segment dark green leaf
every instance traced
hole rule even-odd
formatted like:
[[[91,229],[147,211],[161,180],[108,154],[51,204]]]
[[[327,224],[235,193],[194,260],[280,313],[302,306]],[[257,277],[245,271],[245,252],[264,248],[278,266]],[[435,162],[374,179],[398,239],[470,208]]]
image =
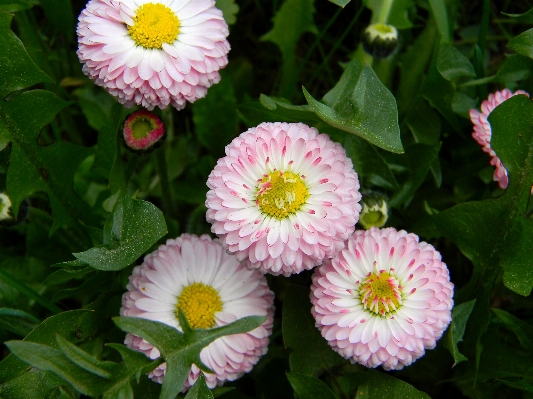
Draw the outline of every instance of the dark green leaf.
[[[529,79],[533,76],[533,61],[531,58],[523,56],[519,54],[511,54],[513,55],[508,55],[504,63],[498,71],[496,76],[496,80],[505,83],[510,82],[514,82]]]
[[[533,9],[530,9],[530,10],[522,14],[511,14],[503,13],[503,14],[515,19],[518,21],[533,24]]]
[[[216,0],[216,7],[222,11],[225,20],[228,25],[233,25],[236,21],[236,15],[239,10],[239,6],[235,2],[235,0]]]
[[[54,29],[63,34],[64,39],[69,42],[73,39],[75,31],[72,6],[70,1],[66,0],[40,0],[40,4],[44,10],[45,15],[53,28]]]
[[[80,367],[86,370],[95,375],[109,380],[112,376],[110,372],[104,368],[101,367],[98,360],[64,338],[58,335],[57,334],[56,340],[59,348],[68,359]]]
[[[487,327],[489,318],[489,304],[494,282],[501,268],[504,272],[504,282],[507,287],[520,294],[526,296],[530,294],[533,283],[533,271],[530,266],[531,258],[529,248],[533,248],[533,220],[524,216],[533,180],[532,160],[533,156],[533,104],[526,96],[514,96],[496,108],[489,117],[492,130],[492,146],[509,172],[509,185],[503,195],[483,201],[476,201],[460,204],[433,216],[441,232],[457,245],[461,251],[474,265],[473,275],[469,283],[457,296],[458,302],[465,302],[477,298],[475,307],[470,317],[464,338],[465,343],[463,347],[466,357],[474,360],[480,353],[479,339]]]
[[[448,18],[448,14],[445,1],[443,0],[429,0],[429,3],[432,14],[436,21],[441,37],[441,42],[450,42],[451,38],[451,34],[449,26]]]
[[[296,74],[298,70],[296,64],[295,49],[298,41],[301,35],[306,32],[317,33],[317,29],[313,21],[313,16],[315,11],[314,4],[314,0],[285,0],[283,4],[276,14],[273,20],[274,26],[270,31],[261,37],[261,41],[271,41],[279,46],[283,59],[281,86],[281,95],[288,98],[295,90],[298,77]]]
[[[315,326],[315,321],[311,313],[311,305],[309,299],[309,289],[302,286],[294,285],[290,285],[287,291],[283,306],[282,319],[282,328],[285,347],[292,349],[289,359],[291,371],[311,376],[319,376],[323,370],[329,370],[333,367],[346,362],[343,358],[332,350]]]
[[[86,84],[81,88],[74,90],[73,94],[77,97],[79,105],[90,126],[99,132],[106,124],[113,113],[116,112],[114,105],[117,104],[116,100],[106,91],[99,87],[92,84],[91,85],[89,79]],[[99,152],[97,149],[97,155]]]
[[[476,74],[472,65],[465,56],[461,53],[450,43],[442,43],[440,47],[437,59],[437,69],[446,80],[453,81],[461,77],[475,77]]]
[[[355,134],[388,151],[399,153],[404,152],[401,142],[396,103],[394,97],[390,92],[381,82],[372,69],[368,65],[362,66],[355,60],[350,63],[334,88],[324,96],[323,103],[316,100],[303,88],[307,101],[315,113],[327,123],[339,129]]]
[[[455,362],[453,367],[459,363],[468,360],[465,356],[460,353],[457,344],[463,340],[463,335],[465,331],[467,321],[474,307],[476,299],[470,301],[454,307],[452,314],[452,322],[446,333],[444,344],[448,349],[453,357]]]
[[[167,364],[165,377],[162,388],[161,399],[172,399],[180,392],[190,372],[190,368],[192,364],[207,372],[212,372],[200,361],[200,351],[216,339],[222,336],[247,332],[252,330],[260,325],[265,321],[265,317],[259,316],[245,317],[225,326],[206,330],[202,329],[191,329],[181,309],[178,317],[184,333],[182,333],[175,328],[162,323],[134,317],[120,317],[114,318],[115,324],[122,330],[140,336],[159,349]]]
[[[4,1],[0,1],[0,9],[1,11],[5,11],[7,13],[12,13],[23,10],[31,8],[32,6],[36,4],[35,0],[2,0]]]
[[[336,399],[336,397],[328,386],[322,381],[317,378],[299,373],[295,372],[287,372],[287,377],[297,397],[301,399]]]
[[[518,53],[526,56],[533,59],[533,28],[526,31],[521,34],[510,40],[507,46],[511,49]]]
[[[438,69],[438,61],[441,51],[447,48],[447,44],[441,44],[440,46],[436,45],[427,76],[422,86],[421,95],[428,100],[431,105],[438,110],[457,132],[461,132],[461,128],[453,111],[452,105],[456,92],[455,84],[444,77]]]
[[[533,326],[508,313],[500,309],[492,308],[492,311],[497,315],[498,319],[502,321],[504,325],[514,333],[522,346],[526,349],[533,350]]]
[[[232,84],[230,79],[228,79],[223,75],[220,83],[211,87],[206,97],[197,101],[193,105],[193,119],[195,126],[195,131],[199,141],[203,146],[209,150],[212,155],[219,156],[224,156],[224,149],[238,133],[237,126],[236,101]],[[212,111],[216,109],[216,114]]]
[[[120,270],[130,265],[136,260],[159,239],[167,233],[166,226],[162,212],[150,202],[135,200],[126,195],[122,195],[118,201],[113,213],[113,219],[110,240],[102,245],[95,247],[83,252],[73,254],[76,258],[97,269],[109,271],[114,270]]]
[[[13,15],[6,12],[0,9],[0,47],[3,51],[0,51],[0,96],[2,99],[10,93],[36,84],[42,82],[53,82],[52,79],[38,68],[27,53],[23,45],[10,29],[11,20]]]
[[[250,126],[255,126],[263,122],[297,122],[305,123],[309,125],[314,125],[321,121],[308,105],[298,106],[261,94],[260,97],[260,103],[256,102],[249,102],[239,105],[238,109],[241,117]]]
[[[375,371],[370,372],[366,373],[366,380],[357,390],[357,394],[354,399],[365,399],[369,398],[374,399],[431,399],[426,393],[418,390],[409,384],[405,382],[386,374]]]
[[[90,150],[67,142],[61,142],[45,146],[41,146],[36,142],[41,129],[53,119],[58,111],[64,108],[68,103],[61,100],[50,92],[36,90],[24,93],[11,100],[0,105],[0,115],[6,126],[9,137],[13,143],[7,179],[7,189],[13,204],[13,212],[16,214],[21,203],[25,198],[38,191],[45,191],[48,195],[54,217],[51,233],[60,226],[68,224],[76,226],[76,220],[87,218],[89,207],[77,197],[72,188],[73,177],[79,164],[90,154]]]
[[[416,142],[425,144],[434,145],[438,143],[440,139],[441,127],[441,121],[439,115],[430,107],[425,99],[418,97],[412,109],[411,109],[405,122],[409,127]]]
[[[185,397],[185,399],[214,399],[214,397],[210,390],[207,386],[203,373],[199,373],[201,374],[193,386],[189,391]]]
[[[363,186],[367,181],[374,185],[393,190],[398,189],[398,184],[394,176],[385,160],[374,146],[366,141],[354,135],[347,134],[343,145],[346,151],[347,156],[351,158],[354,165],[354,169],[358,174]]]

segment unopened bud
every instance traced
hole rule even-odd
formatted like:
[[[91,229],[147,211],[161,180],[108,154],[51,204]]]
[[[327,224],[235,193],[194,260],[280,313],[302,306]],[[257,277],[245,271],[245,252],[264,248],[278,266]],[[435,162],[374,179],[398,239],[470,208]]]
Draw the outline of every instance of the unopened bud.
[[[151,152],[162,144],[165,132],[164,125],[158,116],[151,112],[146,110],[141,110],[135,112],[128,117],[124,123],[123,138],[126,148],[141,155]]]
[[[29,203],[28,199],[24,199],[20,205],[17,219],[14,217],[12,209],[12,204],[10,199],[8,195],[4,193],[0,193],[0,226],[5,227],[10,227],[15,226],[23,222],[27,217],[29,210]]]
[[[395,52],[398,47],[398,30],[393,26],[380,23],[369,25],[365,30],[362,44],[365,51],[374,57],[380,59],[389,57]]]
[[[378,193],[367,193],[369,194],[364,194],[361,202],[362,208],[360,215],[359,222],[364,229],[368,229],[371,227],[376,227],[380,228],[384,226],[388,218],[388,205],[384,196]]]

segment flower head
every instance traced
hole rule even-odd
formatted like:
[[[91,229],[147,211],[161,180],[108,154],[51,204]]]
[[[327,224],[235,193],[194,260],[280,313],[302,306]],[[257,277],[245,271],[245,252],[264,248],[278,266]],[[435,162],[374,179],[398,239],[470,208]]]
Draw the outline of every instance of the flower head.
[[[490,94],[488,99],[481,103],[481,112],[475,109],[471,109],[469,113],[471,121],[474,125],[474,131],[472,134],[473,138],[482,146],[483,151],[490,154],[491,158],[490,164],[496,167],[493,176],[493,180],[498,182],[501,189],[506,189],[508,185],[508,178],[507,171],[491,146],[491,127],[487,119],[491,112],[499,105],[508,99],[515,95],[521,94],[529,96],[525,91],[519,90],[514,93],[507,89]]]
[[[164,125],[158,116],[147,110],[140,110],[131,114],[124,122],[123,138],[127,148],[137,152],[145,153],[151,151],[156,147],[161,144],[164,137],[165,130]]]
[[[215,0],[155,0],[151,2],[144,0],[90,0],[80,15],[77,30],[79,47],[77,53],[83,65],[83,72],[101,86],[105,88],[125,106],[141,105],[151,111],[156,105],[164,110],[169,104],[181,110],[187,101],[192,102],[205,96],[209,87],[220,80],[219,70],[227,65],[227,54],[230,48],[226,38],[229,32],[221,11],[214,7]]]
[[[127,285],[128,291],[123,295],[120,315],[140,317],[165,323],[181,331],[177,315],[179,308],[183,311],[192,328],[211,328],[228,324],[244,317],[253,315],[266,316],[267,320],[260,326],[247,333],[225,336],[217,339],[201,351],[200,358],[215,374],[204,373],[207,383],[210,388],[223,384],[226,380],[233,381],[252,369],[262,355],[266,353],[273,322],[273,294],[268,288],[265,277],[258,272],[247,270],[233,256],[226,254],[221,245],[206,235],[200,237],[184,234],[176,239],[169,240],[156,251],[146,256],[142,265],[135,267]],[[159,358],[160,351],[141,337],[128,333],[125,342],[130,348],[144,353],[152,359]],[[185,390],[192,386],[201,373],[200,369],[194,364],[183,388]],[[161,383],[165,376],[166,362],[148,374],[150,378]]]
[[[2,221],[12,219],[12,217],[10,214],[11,210],[11,206],[12,206],[10,198],[4,193],[0,193],[0,221]]]
[[[343,148],[328,137],[301,123],[264,123],[245,132],[231,142],[226,148],[226,156],[220,159],[208,179],[207,184],[210,189],[207,195],[207,220],[212,223],[212,231],[220,236],[223,245],[241,261],[251,268],[258,268],[263,272],[288,275],[312,268],[327,258],[331,258],[344,246],[344,242],[354,230],[361,207],[358,203],[360,198],[358,178]]]
[[[418,236],[391,228],[381,229],[374,227],[365,231],[356,231],[348,241],[347,246],[332,261],[327,261],[315,271],[311,288],[312,313],[315,318],[317,326],[332,348],[347,359],[372,368],[382,365],[385,370],[401,369],[424,355],[426,349],[433,349],[451,320],[453,285],[449,279],[449,272],[440,255],[431,245],[419,241]]]
[[[362,44],[365,51],[369,54],[376,58],[382,59],[383,58],[387,58],[393,55],[396,51],[398,47],[398,31],[394,26],[381,23],[376,23],[367,27],[364,32]]]

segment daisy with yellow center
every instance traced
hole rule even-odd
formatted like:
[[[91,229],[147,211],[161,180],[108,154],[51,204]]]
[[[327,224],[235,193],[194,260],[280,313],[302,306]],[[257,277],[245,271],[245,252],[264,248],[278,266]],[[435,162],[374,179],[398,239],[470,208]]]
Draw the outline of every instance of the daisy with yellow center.
[[[125,106],[141,105],[150,110],[157,106],[163,109],[170,105],[181,110],[187,101],[192,102],[205,96],[209,87],[220,80],[219,70],[228,64],[227,54],[230,48],[226,38],[229,32],[221,11],[215,8],[215,0],[185,0],[181,1],[161,0],[150,2],[131,0],[112,1],[108,0],[90,0],[80,16],[77,30],[79,47],[77,53],[85,74],[94,80],[96,84],[105,88]]]
[[[354,230],[361,208],[358,202],[360,198],[358,178],[342,147],[315,129],[300,123],[264,123],[242,134],[226,147],[226,156],[220,159],[208,179],[207,184],[210,189],[207,195],[207,220],[212,223],[212,232],[220,237],[224,246],[250,268],[257,268],[266,273],[289,275],[313,268],[325,259],[333,257],[344,246],[344,242]]]
[[[315,271],[311,288],[312,313],[317,326],[332,348],[344,357],[365,366],[374,368],[380,365],[387,370],[399,370],[424,355],[426,349],[433,349],[450,322],[454,287],[450,280],[448,270],[439,253],[430,245],[420,241],[416,235],[390,228],[383,229],[373,228],[356,231],[348,240],[347,247],[331,260],[326,261]]]
[[[219,243],[206,236],[197,237],[193,235],[184,234],[174,240],[169,240],[156,251],[146,256],[142,265],[135,267],[123,298],[120,314],[126,316],[134,316],[162,322],[181,330],[177,315],[179,310],[183,311],[191,327],[205,329],[221,326],[251,315],[267,316],[267,320],[261,326],[247,333],[221,337],[203,349],[200,355],[201,361],[216,374],[204,374],[209,388],[224,384],[225,380],[233,381],[252,369],[262,355],[266,353],[273,322],[273,294],[268,288],[265,277],[258,272],[247,270],[232,256],[227,254]],[[140,337],[128,333],[125,342],[130,348],[143,352],[152,359],[158,358],[160,354],[159,350]],[[148,375],[154,380],[162,384],[167,366],[163,363]],[[194,364],[183,390],[191,387],[202,372]]]

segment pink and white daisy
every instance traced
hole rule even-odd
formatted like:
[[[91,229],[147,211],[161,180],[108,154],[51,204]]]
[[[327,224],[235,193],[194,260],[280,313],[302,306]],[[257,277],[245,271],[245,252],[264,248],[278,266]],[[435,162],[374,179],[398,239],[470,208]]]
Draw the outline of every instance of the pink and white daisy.
[[[249,371],[266,352],[273,323],[273,293],[269,290],[265,277],[257,271],[249,271],[232,256],[227,254],[219,243],[206,235],[200,236],[184,234],[177,238],[169,240],[154,252],[146,256],[142,264],[134,268],[122,300],[121,315],[138,317],[161,322],[181,330],[177,316],[178,308],[183,311],[192,328],[212,328],[225,325],[247,316],[266,316],[267,320],[260,326],[247,333],[225,336],[217,339],[201,351],[200,358],[215,374],[203,373],[210,389],[227,381],[233,381]],[[128,333],[124,342],[130,348],[144,353],[152,359],[160,357],[160,351],[141,337]],[[183,390],[190,388],[202,372],[197,366],[193,365]],[[153,380],[162,383],[166,368],[165,362],[148,374]]]
[[[385,370],[400,370],[425,354],[425,349],[433,349],[450,322],[453,303],[453,285],[450,281],[448,269],[433,246],[419,240],[418,236],[391,228],[381,229],[373,227],[368,230],[356,231],[348,241],[347,246],[332,261],[327,261],[315,271],[311,288],[312,313],[316,321],[316,325],[333,349],[345,358],[371,368],[381,365]]]
[[[474,131],[472,134],[473,138],[482,146],[483,151],[490,154],[491,158],[490,164],[496,167],[493,176],[493,180],[498,182],[501,189],[506,189],[508,185],[508,178],[507,171],[491,146],[491,127],[487,119],[491,112],[499,105],[513,96],[520,94],[530,96],[526,91],[519,90],[514,93],[507,89],[489,94],[488,99],[483,101],[481,105],[481,112],[475,109],[469,111],[471,121],[474,125]]]
[[[226,248],[249,267],[276,275],[282,274],[286,276],[313,268],[327,258],[331,258],[345,246],[344,242],[353,232],[361,209],[358,177],[342,146],[316,130],[300,123],[263,123],[237,136],[226,148],[226,156],[220,159],[208,179],[207,184],[210,189],[207,195],[207,219],[212,225],[212,232],[218,234]]]
[[[226,39],[229,33],[221,11],[216,8],[213,0],[114,0],[90,0],[80,15],[77,30],[79,47],[77,53],[85,74],[107,90],[128,108],[136,104],[151,110],[156,106],[165,109],[169,104],[178,109],[183,109],[187,101],[192,102],[205,96],[209,87],[220,80],[219,70],[227,65],[230,46]]]

